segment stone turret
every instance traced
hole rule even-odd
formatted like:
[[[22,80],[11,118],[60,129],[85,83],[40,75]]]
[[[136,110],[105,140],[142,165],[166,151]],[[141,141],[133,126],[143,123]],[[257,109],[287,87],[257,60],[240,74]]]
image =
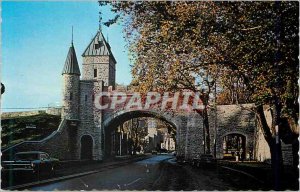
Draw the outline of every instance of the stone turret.
[[[72,41],[70,48],[69,49],[69,50],[65,63],[62,73],[63,79],[63,94],[62,105],[63,103],[62,117],[71,120],[78,120],[79,118],[79,99],[80,95],[79,91],[80,79],[80,72],[74,46]]]

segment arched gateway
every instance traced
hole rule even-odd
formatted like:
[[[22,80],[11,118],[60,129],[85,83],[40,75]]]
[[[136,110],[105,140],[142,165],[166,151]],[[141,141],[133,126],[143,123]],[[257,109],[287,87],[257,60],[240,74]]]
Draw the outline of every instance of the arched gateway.
[[[165,114],[157,111],[151,110],[122,110],[109,115],[107,115],[107,117],[103,123],[104,136],[105,140],[104,145],[104,154],[108,156],[112,155],[111,152],[113,145],[114,145],[112,140],[115,139],[112,135],[113,133],[119,125],[129,120],[134,118],[145,117],[149,117],[158,119],[163,121],[168,124],[172,127],[172,131],[176,133],[177,125],[175,124],[179,122],[170,114],[166,113]],[[122,142],[122,139],[120,135],[119,137]]]

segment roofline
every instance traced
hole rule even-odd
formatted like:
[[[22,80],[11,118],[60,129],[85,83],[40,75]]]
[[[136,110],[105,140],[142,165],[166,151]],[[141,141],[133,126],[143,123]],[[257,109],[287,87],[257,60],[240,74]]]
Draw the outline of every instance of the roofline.
[[[103,35],[101,31],[99,30],[98,30],[95,35],[92,39],[92,40],[88,45],[84,51],[81,56],[84,57],[86,57],[84,54],[92,43],[93,43],[93,41],[96,37],[99,32],[100,34],[101,35],[103,40],[104,40],[105,46],[108,48],[110,55],[106,55],[109,56],[111,56],[115,64],[117,63],[115,58],[111,50],[109,45]],[[92,56],[96,56],[98,55],[94,55]]]
[[[101,31],[100,34],[101,34],[104,41],[108,49],[111,54],[110,56],[112,56],[112,58],[115,64],[117,63],[111,50],[111,48],[109,44],[109,43],[106,42],[106,40],[103,35]]]
[[[98,32],[98,30],[92,39],[92,41],[90,41],[90,42],[84,51],[81,56],[84,57],[85,57],[84,54],[92,43],[96,36],[97,36]]]

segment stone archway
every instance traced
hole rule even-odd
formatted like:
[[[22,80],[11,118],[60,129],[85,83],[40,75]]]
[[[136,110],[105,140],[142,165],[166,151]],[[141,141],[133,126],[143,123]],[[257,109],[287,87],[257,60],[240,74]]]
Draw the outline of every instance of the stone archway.
[[[222,141],[223,157],[225,159],[235,159],[237,155],[238,156],[240,160],[244,160],[246,157],[246,136],[242,135],[244,134],[236,133],[229,133],[222,137]]]
[[[83,135],[81,138],[81,160],[92,160],[93,158],[93,138],[89,135]]]
[[[122,123],[131,119],[142,117],[149,117],[162,120],[163,121],[173,127],[173,130],[176,134],[176,131],[177,127],[175,122],[176,122],[174,118],[172,120],[172,116],[166,113],[162,113],[154,111],[138,110],[122,110],[124,111],[119,111],[115,113],[109,115],[104,121],[102,125],[104,128],[104,137],[105,139],[103,149],[104,147],[104,152],[105,156],[118,155],[119,155],[119,152],[112,153],[111,147],[114,146],[112,140],[113,137],[117,137],[119,141],[117,142],[122,143],[123,135],[113,135],[112,137],[111,131],[115,129],[116,129],[116,127]]]

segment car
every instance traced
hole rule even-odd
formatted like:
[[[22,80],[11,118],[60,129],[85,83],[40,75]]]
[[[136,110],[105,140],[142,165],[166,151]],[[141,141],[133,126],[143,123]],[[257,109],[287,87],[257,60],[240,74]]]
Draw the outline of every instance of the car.
[[[154,156],[154,154],[157,155],[159,153],[155,150],[151,150],[153,151],[151,152]]]
[[[2,172],[9,172],[11,173],[20,175],[20,174],[24,175],[25,174],[37,176],[44,175],[53,175],[54,173],[59,160],[54,158],[51,158],[47,153],[39,151],[29,151],[27,152],[19,152],[15,154],[14,159],[13,161],[3,161],[2,164]]]
[[[201,167],[206,168],[216,167],[215,166],[217,162],[216,159],[214,159],[212,155],[208,154],[202,154],[201,156],[197,155],[197,157],[192,159],[191,163],[192,163],[193,166]]]
[[[182,156],[176,156],[176,162],[179,164],[186,164],[187,162],[187,161],[184,156],[180,155]]]
[[[163,148],[158,151],[162,154],[167,154],[168,152],[168,150]]]

